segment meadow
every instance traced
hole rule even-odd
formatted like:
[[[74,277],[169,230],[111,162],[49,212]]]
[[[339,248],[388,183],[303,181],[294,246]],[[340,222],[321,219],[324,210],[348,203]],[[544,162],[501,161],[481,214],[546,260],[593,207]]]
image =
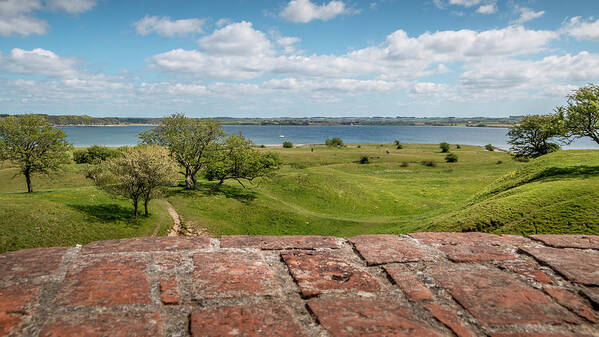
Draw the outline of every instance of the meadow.
[[[217,191],[211,191],[212,182],[201,181],[199,190],[188,191],[180,187],[169,187],[163,198],[152,201],[150,218],[133,219],[130,202],[109,196],[92,186],[90,180],[85,178],[86,165],[69,164],[60,172],[48,177],[37,177],[34,181],[34,194],[26,194],[23,177],[5,163],[0,169],[0,252],[30,247],[83,244],[94,240],[150,235],[155,232],[164,236],[173,223],[166,210],[167,201],[171,203],[183,220],[185,227],[204,230],[215,236],[232,234],[275,235],[305,234],[347,236],[370,233],[404,233],[418,231],[481,231],[519,234],[546,233],[599,233],[599,150],[561,151],[538,158],[526,163],[514,161],[508,153],[487,151],[481,146],[451,145],[451,152],[459,155],[458,163],[446,163],[438,145],[406,144],[399,150],[392,144],[353,144],[340,148],[302,146],[289,149],[267,148],[259,150],[278,152],[283,162],[282,168],[271,178],[258,180],[244,188],[234,181],[228,181]],[[369,164],[359,164],[361,156],[369,156]],[[435,166],[424,166],[422,161],[433,161]]]

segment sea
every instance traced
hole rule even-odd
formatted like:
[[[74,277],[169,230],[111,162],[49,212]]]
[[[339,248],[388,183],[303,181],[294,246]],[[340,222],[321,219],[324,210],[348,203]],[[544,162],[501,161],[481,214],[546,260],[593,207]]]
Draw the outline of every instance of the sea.
[[[289,141],[295,144],[323,144],[327,138],[339,137],[346,143],[388,143],[398,140],[404,143],[415,143],[434,144],[442,142],[447,142],[451,144],[476,145],[483,145],[490,144],[505,149],[509,148],[507,134],[508,128],[437,126],[374,126],[370,125],[316,126],[287,126],[265,125],[224,125],[223,129],[228,133],[240,133],[258,145],[280,145],[284,141]],[[76,146],[87,146],[94,145],[115,146],[134,145],[140,142],[138,134],[153,127],[149,126],[131,125],[133,126],[68,126],[60,127],[68,136],[68,140]],[[588,138],[583,138],[563,147],[569,149],[599,149],[599,145]]]

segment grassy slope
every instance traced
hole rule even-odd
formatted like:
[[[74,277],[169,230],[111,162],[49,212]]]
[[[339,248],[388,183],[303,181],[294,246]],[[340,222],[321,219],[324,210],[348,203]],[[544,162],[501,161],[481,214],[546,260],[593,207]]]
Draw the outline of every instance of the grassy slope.
[[[161,225],[159,234],[164,234],[173,223],[166,211],[165,200],[155,200],[150,207],[151,217],[136,221],[131,217],[132,209],[128,202],[109,196],[90,185],[89,181],[85,179],[82,166],[73,164],[66,166],[63,171],[49,177],[35,177],[33,183],[35,193],[30,194],[24,193],[26,189],[23,176],[14,176],[17,172],[14,168],[0,167],[0,252],[32,247],[83,244],[96,240],[151,235],[157,223]]]
[[[467,206],[457,211],[434,218],[428,229],[440,231],[483,231],[501,233],[530,234],[537,233],[585,233],[599,234],[599,151],[589,150],[562,151],[541,157],[532,161],[520,170],[513,171],[494,182],[483,191],[475,196]]]

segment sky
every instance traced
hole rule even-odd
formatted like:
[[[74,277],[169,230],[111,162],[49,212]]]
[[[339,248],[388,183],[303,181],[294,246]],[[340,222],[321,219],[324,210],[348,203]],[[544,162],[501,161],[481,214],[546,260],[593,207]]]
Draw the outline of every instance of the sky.
[[[95,116],[158,117],[179,112],[195,117],[418,116],[494,117],[548,113],[565,102],[565,96],[578,87],[599,81],[599,1],[595,0],[312,0],[208,0],[0,0],[0,113],[85,114]]]

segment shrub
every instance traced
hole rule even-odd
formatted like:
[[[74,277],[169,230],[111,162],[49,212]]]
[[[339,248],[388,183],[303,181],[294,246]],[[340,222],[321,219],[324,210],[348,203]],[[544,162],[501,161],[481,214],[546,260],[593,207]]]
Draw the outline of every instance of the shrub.
[[[395,140],[394,143],[396,147],[396,149],[402,149],[403,147],[400,141],[399,140]]]
[[[501,160],[499,160],[495,163],[498,165],[503,163],[503,161]]]
[[[409,163],[407,162],[402,162],[400,165],[400,167],[408,167]]]
[[[260,148],[265,148],[266,147],[263,143],[262,145],[261,143]]]
[[[293,143],[289,141],[284,141],[282,145],[284,149],[285,148],[293,148]]]
[[[330,147],[343,147],[344,145],[343,141],[338,137],[333,137],[335,138],[327,139],[326,138],[325,144]]]
[[[489,151],[493,152],[495,149],[495,147],[491,144],[487,144],[486,146],[485,144],[485,148],[488,152]]]
[[[443,142],[439,144],[440,149],[441,147],[442,153],[448,153],[450,150],[450,145],[447,143],[445,142]]]
[[[421,163],[422,165],[430,167],[435,167],[436,165],[437,164],[433,161],[429,160],[423,160]]]
[[[457,144],[459,145],[456,145],[457,150],[458,149],[461,149],[461,145]]]
[[[103,146],[94,145],[84,150],[80,150],[74,151],[73,156],[74,161],[79,164],[85,164],[83,163],[92,164],[97,164],[111,158],[115,158],[122,154],[120,150],[111,149],[107,147]]]
[[[359,161],[360,164],[368,164],[369,162],[369,157],[364,155],[364,156],[361,157]]]
[[[357,148],[361,148],[361,145],[357,145]]]
[[[458,161],[458,157],[457,155],[453,153],[446,154],[445,161],[449,163],[454,163]]]

